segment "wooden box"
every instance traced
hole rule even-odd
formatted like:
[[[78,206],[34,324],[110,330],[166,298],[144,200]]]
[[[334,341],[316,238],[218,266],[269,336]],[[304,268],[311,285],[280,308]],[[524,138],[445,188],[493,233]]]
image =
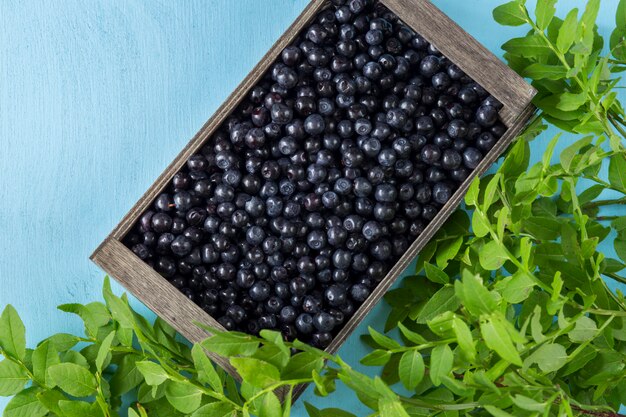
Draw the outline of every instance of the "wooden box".
[[[326,350],[334,354],[341,345],[384,294],[456,208],[461,201],[473,177],[483,174],[510,144],[534,112],[534,108],[531,103],[535,90],[491,53],[446,16],[428,0],[379,0],[406,24],[432,44],[448,58],[503,104],[499,117],[509,129],[430,223],[422,234],[413,242],[405,253],[341,330]],[[328,0],[313,0],[224,103],[199,131],[93,254],[91,259],[122,284],[130,292],[192,342],[197,342],[207,337],[207,333],[193,323],[200,322],[216,328],[223,328],[217,321],[192,302],[123,244],[122,239],[190,156],[199,150],[249,91],[261,78],[285,47],[291,43],[305,26],[328,4]],[[236,376],[227,358],[215,356],[214,361]]]

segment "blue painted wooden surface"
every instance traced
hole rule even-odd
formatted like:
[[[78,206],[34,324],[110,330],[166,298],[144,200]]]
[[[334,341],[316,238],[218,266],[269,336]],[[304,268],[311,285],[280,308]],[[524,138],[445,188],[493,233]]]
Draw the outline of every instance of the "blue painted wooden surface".
[[[103,274],[87,257],[120,219],[306,5],[307,0],[151,0],[95,0],[89,1],[1,0],[0,13],[0,307],[11,302],[20,312],[27,326],[29,345],[55,332],[82,332],[79,321],[54,309],[60,303],[99,300]],[[437,5],[498,55],[500,43],[522,30],[500,28],[491,20],[491,10],[500,0],[435,0]],[[340,352],[354,365],[366,350],[357,338],[367,325],[380,326],[385,316],[385,306],[376,307]],[[362,416],[368,414],[352,395],[341,391],[327,399],[316,398],[310,389],[303,398],[321,407],[343,406]],[[599,20],[601,32],[607,36],[618,0],[604,0]],[[538,158],[551,135],[547,134],[533,144],[534,158]],[[584,5],[582,0],[561,1],[560,12],[572,4]],[[300,400],[292,415],[299,417],[307,415]],[[132,304],[148,313],[135,299]],[[0,410],[7,402],[0,399]]]

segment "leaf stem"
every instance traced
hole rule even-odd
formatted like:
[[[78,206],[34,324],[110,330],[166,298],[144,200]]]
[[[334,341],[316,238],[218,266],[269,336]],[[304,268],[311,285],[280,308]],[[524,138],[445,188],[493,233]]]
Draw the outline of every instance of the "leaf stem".
[[[606,272],[602,274],[613,279],[614,280],[619,282],[623,284],[626,284],[626,278],[618,275],[616,273]]]

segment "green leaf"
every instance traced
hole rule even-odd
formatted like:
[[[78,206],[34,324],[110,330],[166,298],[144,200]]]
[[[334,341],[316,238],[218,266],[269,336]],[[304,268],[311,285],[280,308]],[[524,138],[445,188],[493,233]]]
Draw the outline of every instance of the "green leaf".
[[[409,329],[401,323],[398,323],[398,327],[400,331],[405,338],[411,342],[412,342],[417,345],[424,344],[422,343],[427,343],[427,340],[423,337],[417,333]]]
[[[114,295],[111,289],[109,277],[105,277],[103,289],[103,296],[109,309],[110,309],[112,317],[117,321],[122,328],[133,329],[135,324],[134,316],[128,304],[119,297]]]
[[[103,417],[102,412],[96,403],[91,403],[83,401],[72,401],[64,400],[59,402],[59,406],[64,416],[69,417]]]
[[[560,27],[556,43],[557,48],[561,53],[566,53],[574,42],[576,38],[576,34],[578,21],[577,22],[578,9],[574,7],[567,15],[563,23]]]
[[[541,30],[545,30],[548,26],[552,20],[556,11],[555,5],[558,0],[542,0],[537,2],[537,5],[535,10],[536,22],[538,26]]]
[[[400,401],[397,399],[381,398],[379,401],[379,409],[380,417],[410,417]]]
[[[111,355],[110,350],[114,339],[116,335],[116,331],[112,331],[102,342],[98,351],[95,363],[96,365],[96,369],[100,372],[106,367],[106,363],[110,360]]]
[[[487,213],[492,204],[497,200],[498,196],[497,191],[499,187],[501,175],[500,173],[495,173],[491,178],[486,185],[483,197],[482,212]]]
[[[536,363],[543,372],[548,373],[556,371],[562,368],[567,363],[568,357],[565,349],[562,345],[554,343],[550,343],[542,345],[527,358],[524,361],[524,367],[526,368]]]
[[[64,391],[73,396],[78,397],[86,397],[94,393],[97,386],[95,377],[86,369],[82,366],[71,363],[61,363],[50,367],[48,371],[51,379],[55,385],[60,387]]]
[[[137,386],[144,380],[143,376],[136,365],[137,360],[142,358],[136,355],[125,355],[122,360],[110,381],[111,391],[113,396],[120,396],[130,391]]]
[[[321,375],[318,371],[313,371],[312,375],[313,379],[316,389],[316,394],[322,396],[326,396],[330,393],[335,391],[335,381],[333,377],[326,375]]]
[[[478,317],[482,314],[490,313],[496,309],[497,304],[493,294],[484,286],[481,278],[477,275],[475,275],[464,269],[462,276],[462,280],[456,280],[454,288],[456,296],[462,302],[465,307],[473,316]]]
[[[502,45],[502,49],[514,55],[529,58],[544,58],[552,55],[552,51],[546,42],[538,35],[527,35],[526,37],[514,38]]]
[[[541,412],[545,411],[548,404],[544,402],[542,403],[523,395],[517,394],[511,398],[514,404],[520,408],[524,410],[531,411],[541,411]]]
[[[520,1],[511,1],[496,7],[493,11],[493,17],[496,22],[502,25],[511,26],[519,26],[528,22],[527,17],[522,4]]]
[[[458,253],[463,243],[463,236],[459,236],[455,239],[450,239],[443,242],[439,242],[437,249],[436,256],[436,263],[438,267],[443,268],[447,266],[449,261],[455,257]]]
[[[618,256],[622,261],[626,262],[626,240],[617,238],[619,239],[614,239],[614,248]]]
[[[245,356],[249,356],[255,353],[259,346],[259,342],[251,336],[242,333],[232,332],[227,332],[223,333],[219,333],[200,343],[203,347],[210,351],[226,357],[240,355]]]
[[[626,29],[626,0],[620,0],[616,10],[616,16],[615,21],[617,29],[618,28]]]
[[[388,362],[391,357],[391,352],[384,350],[380,349],[376,349],[363,357],[360,362],[364,365],[369,366],[382,366]]]
[[[5,407],[3,417],[43,417],[49,412],[38,399],[37,396],[41,389],[35,387],[31,387],[19,393],[13,397]]]
[[[260,347],[255,353],[252,357],[271,364],[281,370],[286,366],[291,356],[289,351],[285,352],[284,350],[277,346],[271,343],[267,343]]]
[[[574,329],[573,329],[567,334],[570,340],[575,343],[581,343],[586,341],[591,340],[597,335],[598,330],[596,322],[590,318],[586,316],[582,316],[576,320]]]
[[[442,377],[449,375],[452,370],[454,357],[453,353],[448,344],[443,345],[439,345],[434,348],[431,353],[429,375],[431,380],[435,386],[439,386],[442,382]]]
[[[592,143],[593,137],[591,136],[587,136],[575,142],[571,145],[566,148],[561,152],[560,159],[561,164],[566,171],[570,173],[570,169],[572,162],[581,149],[587,146]]]
[[[305,401],[304,404],[306,409],[309,416],[310,417],[322,417],[321,411],[311,404]]]
[[[8,354],[19,360],[23,360],[26,353],[25,327],[17,312],[13,306],[8,304],[0,317],[0,347]]]
[[[450,286],[444,286],[432,296],[420,310],[415,318],[416,323],[425,324],[430,320],[447,311],[456,311],[460,305],[459,299],[455,295],[455,289]]]
[[[566,71],[563,66],[555,65],[551,65],[539,63],[533,63],[524,69],[522,76],[531,78],[534,80],[546,79],[555,80],[560,80],[566,76]]]
[[[500,242],[494,240],[490,240],[483,246],[479,252],[479,260],[481,265],[485,270],[490,271],[496,270],[502,267],[509,258],[507,253],[504,248]]]
[[[86,358],[80,353],[76,351],[71,350],[66,352],[61,355],[61,362],[66,363],[70,363],[75,364],[88,369],[90,366]]]
[[[141,362],[136,362],[136,366],[143,376],[147,385],[153,386],[157,386],[162,384],[169,379],[169,376],[165,370],[159,364],[149,361],[139,361]]]
[[[165,394],[168,401],[174,408],[183,413],[188,414],[192,413],[200,407],[202,400],[202,391],[188,381],[171,381],[171,380],[166,383],[165,390]]]
[[[480,177],[475,177],[472,181],[467,191],[464,199],[466,205],[471,206],[477,206],[478,202],[478,197],[480,188]]]
[[[282,413],[281,404],[277,396],[272,392],[266,392],[260,399],[260,405],[258,411],[258,417],[281,417]]]
[[[285,368],[281,373],[281,378],[284,380],[295,379],[310,378],[314,371],[321,371],[324,363],[323,358],[311,352],[300,352],[290,358]]]
[[[371,327],[368,327],[368,332],[369,330],[370,335],[377,344],[382,347],[388,349],[395,349],[401,347],[399,343],[393,339],[390,338],[382,334]]]
[[[233,417],[236,415],[233,407],[231,404],[222,402],[216,402],[208,404],[201,407],[194,412],[190,417]]]
[[[556,106],[558,109],[567,112],[575,111],[585,104],[587,101],[587,94],[583,92],[584,93],[573,94],[575,93],[564,92],[559,96],[559,100]]]
[[[0,361],[0,396],[6,397],[14,395],[23,390],[25,385],[30,379],[26,373],[25,369],[21,366],[9,360]]]
[[[111,318],[110,314],[105,305],[99,302],[94,302],[86,305],[76,304],[68,304],[60,305],[58,308],[62,311],[78,315],[83,320],[86,329],[90,334],[95,336],[99,328],[106,325],[110,322]]]
[[[575,372],[581,369],[597,356],[598,352],[593,346],[587,345],[575,356],[569,360],[569,361],[560,373],[560,375],[565,376],[570,375]]]
[[[195,343],[191,351],[194,364],[198,374],[198,380],[202,383],[207,384],[215,391],[219,393],[223,393],[223,384],[213,365],[201,345]]]
[[[435,283],[441,284],[445,284],[449,283],[450,279],[448,275],[443,271],[439,268],[429,263],[425,263],[424,268],[426,276],[429,280]]]
[[[476,357],[476,350],[473,339],[471,331],[468,325],[459,317],[455,316],[453,319],[453,330],[457,339],[457,342],[466,359],[473,363]]]
[[[56,389],[43,391],[37,393],[37,397],[41,403],[51,412],[58,416],[63,416],[63,412],[61,410],[59,406],[59,402],[67,399],[68,397]]]
[[[519,272],[510,277],[498,282],[498,284],[502,284],[499,289],[504,299],[511,304],[516,304],[522,302],[529,296],[535,285],[535,281],[525,273]]]
[[[511,337],[505,327],[501,324],[499,320],[494,320],[492,316],[490,316],[480,321],[480,328],[486,346],[493,350],[503,359],[521,367],[522,363],[519,353],[513,344]]]
[[[280,381],[280,372],[276,367],[266,362],[253,358],[236,357],[230,358],[230,362],[237,371],[244,381],[258,388],[265,388],[279,381]]]
[[[621,190],[626,190],[626,156],[622,153],[611,156],[609,166],[609,181],[613,187],[615,187]]]
[[[600,6],[600,0],[588,0],[586,4],[586,8],[581,17],[581,22],[584,23],[585,27],[590,30],[593,28],[596,21]]]
[[[502,410],[497,407],[490,405],[485,405],[484,407],[492,416],[497,417],[516,417],[507,412]]]
[[[490,230],[490,224],[483,213],[477,210],[475,210],[472,215],[472,230],[476,237],[483,237],[489,234]]]
[[[37,347],[33,353],[32,357],[33,371],[35,378],[43,383],[43,385],[48,385],[49,380],[48,369],[52,366],[60,363],[59,355],[53,344],[49,341],[45,341]]]
[[[58,333],[45,340],[48,341],[53,345],[58,352],[66,352],[70,349],[74,347],[81,340],[76,336],[71,334],[63,333]]]
[[[403,353],[398,365],[398,374],[403,385],[409,390],[414,390],[424,377],[425,371],[425,367],[422,355],[417,350],[410,350]]]

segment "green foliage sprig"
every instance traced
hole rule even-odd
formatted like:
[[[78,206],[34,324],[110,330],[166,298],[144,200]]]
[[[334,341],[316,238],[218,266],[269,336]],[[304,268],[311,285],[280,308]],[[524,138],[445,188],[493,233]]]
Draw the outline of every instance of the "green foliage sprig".
[[[419,255],[416,273],[384,297],[392,308],[383,333],[372,328],[364,339],[373,349],[360,362],[380,369],[380,376],[371,377],[356,370],[342,359],[299,342],[287,343],[275,332],[263,331],[259,338],[237,332],[219,333],[192,347],[180,341],[172,328],[160,319],[151,324],[129,306],[127,298],[114,295],[106,279],[101,303],[60,305],[61,310],[80,316],[85,325],[85,335],[56,334],[28,350],[23,323],[10,305],[0,317],[0,396],[14,396],[4,411],[4,417],[115,417],[128,412],[129,417],[248,417],[288,417],[291,413],[291,395],[301,384],[312,383],[318,396],[330,395],[339,382],[348,387],[371,412],[370,417],[455,416],[576,416],[617,417],[620,404],[626,404],[626,301],[623,294],[608,287],[606,281],[626,282],[626,215],[607,215],[606,207],[623,208],[626,198],[626,116],[615,91],[619,86],[618,74],[626,69],[626,0],[620,0],[607,54],[602,54],[604,42],[595,25],[600,0],[589,0],[584,11],[572,10],[562,19],[554,15],[556,0],[538,0],[533,17],[523,0],[515,0],[494,9],[494,18],[503,25],[528,26],[528,33],[503,45],[509,65],[530,79],[539,92],[535,101],[540,113],[511,148],[497,172],[474,182],[466,195],[465,210],[458,210]],[[586,134],[555,155],[559,134],[550,143],[540,162],[530,165],[530,143],[545,130],[547,122],[567,132]],[[242,378],[241,384],[211,362],[206,352],[226,356]],[[352,413],[337,409],[320,410],[306,403],[310,417],[355,417]],[[611,258],[598,251],[599,243],[612,241],[618,259]],[[608,182],[599,177],[602,170],[608,170]],[[133,398],[130,406],[122,399]]]

